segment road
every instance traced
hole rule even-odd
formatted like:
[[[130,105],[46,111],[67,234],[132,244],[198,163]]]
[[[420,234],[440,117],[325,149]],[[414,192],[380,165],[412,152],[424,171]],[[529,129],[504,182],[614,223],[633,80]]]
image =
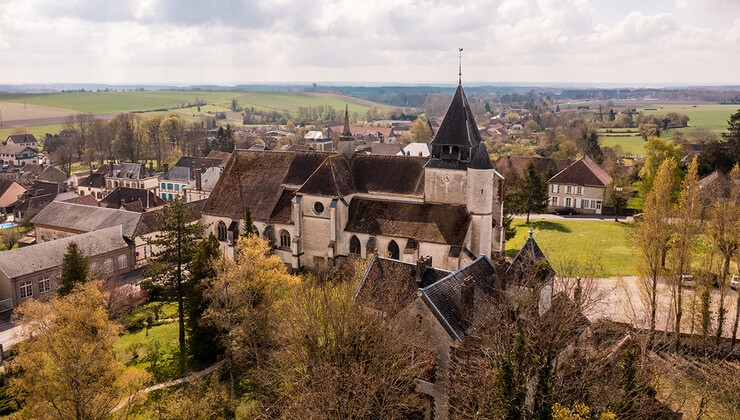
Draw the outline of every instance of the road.
[[[639,280],[635,275],[626,277],[599,278],[584,282],[583,288],[591,303],[584,308],[584,314],[592,321],[602,318],[632,324],[639,328],[649,328],[649,314],[643,300],[644,293]],[[669,286],[662,278],[658,284],[656,320],[656,329],[673,331],[674,316],[672,315],[674,306]],[[693,333],[699,333],[699,294],[702,289],[683,288],[683,317],[681,331],[688,334],[692,332],[692,317],[694,320]],[[726,316],[723,331],[723,337],[731,337],[738,297],[738,292],[728,287],[725,297]],[[712,325],[716,325],[716,316],[720,298],[720,291],[716,288],[711,288],[711,299]],[[556,283],[556,289],[562,289],[569,280],[565,279],[558,279]]]
[[[594,221],[609,221],[614,222],[614,216],[596,215],[580,215],[564,216],[552,214],[530,214],[530,221],[543,220],[571,220]],[[617,219],[621,222],[634,222],[632,216],[621,216]],[[526,219],[526,214],[518,214],[511,217]]]

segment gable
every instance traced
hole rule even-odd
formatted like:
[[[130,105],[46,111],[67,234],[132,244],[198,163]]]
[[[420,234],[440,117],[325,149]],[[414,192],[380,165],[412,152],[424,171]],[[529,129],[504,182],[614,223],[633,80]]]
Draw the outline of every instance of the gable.
[[[613,179],[604,170],[589,158],[585,157],[575,162],[552,177],[548,182],[554,184],[569,184],[582,186],[599,187],[605,188]]]

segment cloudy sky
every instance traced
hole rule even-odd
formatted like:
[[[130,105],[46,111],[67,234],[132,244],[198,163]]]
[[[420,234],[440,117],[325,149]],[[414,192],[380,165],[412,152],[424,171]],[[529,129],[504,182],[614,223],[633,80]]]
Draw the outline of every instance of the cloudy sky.
[[[630,86],[645,84],[740,84],[740,0],[371,0],[277,0],[255,1],[217,0],[0,0],[0,83],[113,83],[224,84],[277,82],[357,82],[456,83],[457,73],[457,47],[463,47],[463,77],[466,82],[615,83]]]

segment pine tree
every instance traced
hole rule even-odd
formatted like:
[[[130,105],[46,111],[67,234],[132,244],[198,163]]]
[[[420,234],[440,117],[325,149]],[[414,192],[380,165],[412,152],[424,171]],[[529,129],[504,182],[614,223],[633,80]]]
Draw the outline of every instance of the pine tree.
[[[84,283],[88,280],[89,274],[89,267],[87,259],[82,253],[75,242],[70,242],[68,246],[62,262],[61,275],[59,280],[58,295],[63,296],[68,295],[74,289],[75,285]]]
[[[546,211],[549,199],[546,180],[537,170],[534,162],[532,159],[526,166],[522,177],[517,180],[516,190],[512,196],[513,202],[511,207],[512,211],[527,214],[526,223],[529,223],[530,213],[541,213]]]
[[[179,340],[181,355],[185,348],[184,297],[184,287],[183,271],[188,269],[196,248],[196,239],[203,231],[205,226],[199,223],[192,223],[192,206],[185,206],[180,196],[176,196],[176,198],[155,217],[162,226],[154,238],[146,240],[148,244],[159,250],[150,260],[148,271],[155,281],[161,282],[174,290],[178,304],[179,328]]]
[[[244,209],[244,217],[245,215],[244,224],[245,225],[244,234],[241,236],[247,237],[253,234],[257,233],[256,229],[254,225],[253,220],[251,213],[251,207],[247,204],[245,204]]]
[[[218,330],[210,324],[203,322],[202,317],[208,305],[203,295],[211,279],[215,278],[216,274],[212,263],[220,257],[219,242],[215,235],[212,233],[197,245],[190,267],[190,277],[186,283],[186,299],[184,304],[187,315],[186,325],[188,348],[195,359],[201,361],[212,361],[224,348],[213,342],[213,338],[217,336]]]

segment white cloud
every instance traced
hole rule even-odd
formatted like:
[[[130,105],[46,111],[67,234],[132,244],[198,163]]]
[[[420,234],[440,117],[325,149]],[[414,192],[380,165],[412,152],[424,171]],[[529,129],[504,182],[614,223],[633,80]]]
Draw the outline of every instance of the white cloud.
[[[6,0],[0,15],[1,83],[41,82],[220,83],[287,81],[455,82],[457,46],[464,47],[464,80],[494,82],[687,82],[740,83],[736,70],[740,64],[740,19],[719,28],[682,21],[674,12],[692,6],[682,0],[676,0],[676,9],[655,14],[634,10],[609,25],[595,25],[592,16],[597,5],[588,0],[536,0],[460,1],[406,0],[348,1],[322,0],[228,1],[121,0],[117,2],[32,0]],[[727,13],[726,2],[706,0],[721,13]]]

